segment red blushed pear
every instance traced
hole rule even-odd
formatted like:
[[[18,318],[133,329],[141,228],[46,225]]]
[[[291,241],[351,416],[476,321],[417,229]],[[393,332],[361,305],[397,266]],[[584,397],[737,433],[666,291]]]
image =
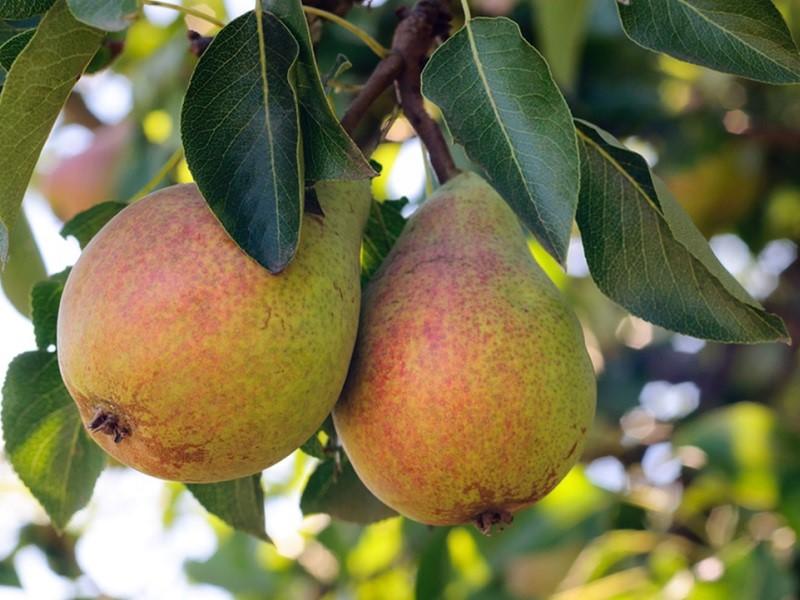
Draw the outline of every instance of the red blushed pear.
[[[430,525],[454,525],[472,521],[486,532],[495,523],[511,521],[513,512],[537,501],[554,488],[579,458],[595,411],[596,383],[578,321],[555,287],[531,257],[522,228],[512,210],[486,182],[475,174],[463,173],[440,188],[410,220],[389,256],[367,288],[355,352],[344,393],[334,412],[335,424],[345,449],[362,481],[380,500],[407,517]]]
[[[304,216],[297,258],[281,273],[273,276],[240,249],[223,229],[194,185],[174,186],[154,193],[122,211],[94,237],[69,275],[61,302],[58,321],[58,357],[63,379],[94,439],[119,462],[160,478],[185,482],[215,482],[254,474],[282,459],[310,437],[331,410],[342,389],[356,335],[360,302],[359,255],[361,236],[371,203],[369,182],[320,182],[315,189],[325,217]]]

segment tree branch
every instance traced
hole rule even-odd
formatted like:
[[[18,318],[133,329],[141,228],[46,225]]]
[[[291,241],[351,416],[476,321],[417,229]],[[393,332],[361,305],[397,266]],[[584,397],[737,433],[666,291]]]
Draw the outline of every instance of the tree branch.
[[[341,121],[343,127],[350,135],[354,132],[358,124],[374,101],[392,84],[402,70],[404,64],[402,56],[393,52],[389,56],[381,61],[365,83],[348,108]]]
[[[459,172],[455,164],[446,141],[438,125],[425,110],[420,85],[421,66],[417,63],[411,63],[406,65],[397,82],[402,107],[404,113],[422,141],[429,154],[432,166],[440,183],[446,182]]]
[[[434,169],[440,182],[445,182],[458,172],[445,140],[438,126],[425,110],[420,88],[421,68],[435,39],[446,37],[449,30],[450,12],[444,3],[436,0],[419,0],[412,10],[402,9],[397,13],[401,20],[395,31],[390,54],[380,62],[346,112],[341,122],[346,131],[352,134],[373,103],[392,83],[397,82],[397,88],[404,113],[418,134],[428,151]]]

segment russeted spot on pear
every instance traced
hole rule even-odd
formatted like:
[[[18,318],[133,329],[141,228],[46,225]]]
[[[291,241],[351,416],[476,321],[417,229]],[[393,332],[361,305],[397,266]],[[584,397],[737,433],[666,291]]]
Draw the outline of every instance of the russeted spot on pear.
[[[484,532],[511,521],[514,512],[539,500],[555,487],[579,458],[596,408],[596,382],[577,318],[556,288],[532,258],[520,223],[505,201],[480,176],[464,172],[440,188],[412,217],[365,293],[358,338],[348,379],[333,415],[337,431],[357,474],[376,497],[406,517],[431,525],[452,525],[473,522]]]
[[[62,377],[95,441],[120,462],[156,477],[183,482],[215,482],[254,474],[286,457],[316,431],[331,410],[342,389],[356,336],[360,301],[359,245],[371,202],[369,181],[347,182],[320,182],[315,189],[325,216],[304,216],[297,256],[282,273],[273,276],[239,248],[217,220],[194,184],[173,186],[154,193],[121,211],[87,245],[67,280],[59,309],[57,346]]]

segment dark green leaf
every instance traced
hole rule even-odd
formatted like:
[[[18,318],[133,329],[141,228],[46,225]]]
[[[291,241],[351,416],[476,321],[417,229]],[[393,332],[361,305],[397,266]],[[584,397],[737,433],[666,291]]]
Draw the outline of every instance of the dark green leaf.
[[[71,236],[75,237],[83,250],[100,229],[117,214],[127,206],[125,203],[117,202],[104,202],[88,209],[78,214],[63,226],[60,233],[64,238]]]
[[[35,29],[30,29],[17,34],[8,40],[0,46],[0,64],[4,69],[9,70],[18,55],[26,46],[35,33]]]
[[[111,32],[107,34],[100,48],[90,62],[86,69],[86,74],[94,74],[107,68],[119,57],[125,42],[127,31],[122,31],[118,32]]]
[[[44,351],[35,351],[19,355],[10,363],[3,388],[2,422],[6,454],[18,476],[47,512],[55,527],[64,529],[72,515],[89,501],[97,478],[105,465],[105,454],[85,433],[79,414],[61,379],[56,354]]]
[[[406,220],[402,213],[403,208],[407,205],[408,200],[404,198],[399,200],[389,200],[381,202],[373,201],[370,213],[362,242],[361,264],[362,268],[362,280],[367,281],[377,270],[393,246],[405,226]]]
[[[464,146],[470,159],[485,170],[488,180],[512,207],[523,222],[539,239],[545,248],[561,262],[565,259],[578,197],[580,167],[574,127],[567,104],[552,79],[547,64],[541,56],[522,36],[516,23],[506,18],[478,18],[470,21],[450,38],[433,54],[423,72],[423,93],[441,108],[454,139]]]
[[[319,430],[312,435],[300,448],[305,454],[321,460],[326,460],[330,458],[330,454],[326,450],[325,446],[319,437],[324,434],[327,438],[326,443],[335,435],[335,430],[333,424],[332,417],[329,415],[323,423]]]
[[[315,432],[305,443],[301,445],[300,450],[310,456],[322,460],[327,459],[324,446],[319,439],[319,434]]]
[[[382,520],[396,515],[395,511],[380,502],[361,482],[350,463],[344,458],[341,465],[341,472],[337,471],[336,461],[330,460],[320,463],[309,479],[301,499],[301,508],[304,514],[326,513],[338,519],[350,522],[366,524]]]
[[[283,270],[293,258],[299,241],[304,191],[297,103],[290,75],[298,54],[298,45],[287,28],[272,14],[265,12],[259,20],[254,12],[249,12],[233,21],[219,32],[199,61],[185,97],[182,114],[182,134],[188,165],[203,195],[232,238],[251,256],[274,274]]]
[[[67,0],[70,9],[75,18],[88,25],[107,31],[119,31],[128,27],[136,17],[139,11],[136,0]]]
[[[580,56],[583,46],[590,5],[587,0],[532,0],[536,11],[536,20],[537,44],[550,67],[555,80],[564,90],[573,90]]]
[[[27,219],[23,213],[19,217],[16,225],[11,233],[8,264],[0,275],[0,282],[6,295],[13,305],[25,316],[31,316],[31,291],[35,283],[45,278],[46,272],[41,255],[34,239]]]
[[[20,582],[17,575],[11,558],[8,558],[0,562],[0,586],[15,587],[20,587]]]
[[[42,148],[57,117],[73,86],[99,47],[103,34],[76,21],[68,10],[64,0],[59,0],[42,20],[34,36],[17,58],[6,79],[0,99],[0,137],[3,141],[0,150],[0,263],[5,263],[7,256],[8,231],[13,227],[19,213],[21,201]]]
[[[577,121],[582,159],[581,194],[577,217],[591,274],[603,292],[635,315],[666,328],[696,337],[717,341],[747,343],[788,340],[788,334],[781,319],[765,311],[719,263],[705,240],[686,214],[661,183],[652,177],[645,161],[641,156],[625,148],[609,134],[586,122]]]
[[[9,40],[19,34],[29,30],[33,32],[38,25],[39,18],[35,17],[19,21],[12,24],[0,19],[0,47]],[[0,92],[7,76],[7,71],[4,67],[0,66]],[[0,232],[3,230],[0,225]]]
[[[420,557],[415,586],[415,598],[435,599],[443,597],[445,589],[451,575],[451,563],[447,543],[447,537],[451,528],[440,527],[430,532],[430,537],[423,549]]]
[[[37,347],[42,350],[46,350],[51,345],[56,345],[56,339],[58,310],[61,297],[70,269],[68,268],[63,271],[53,275],[43,281],[36,283],[33,288],[31,298],[33,321]]]
[[[265,517],[263,491],[261,485],[261,473],[235,480],[210,484],[190,484],[186,486],[205,509],[221,519],[232,527],[266,541],[270,541],[264,529],[264,521]]]
[[[630,38],[643,47],[668,54],[677,58],[714,69],[769,83],[796,83],[800,81],[800,54],[782,17],[770,0],[635,0],[626,5],[617,4],[624,29]]]
[[[22,31],[18,28],[0,19],[0,46],[8,40]]]
[[[0,0],[0,17],[12,19],[20,19],[44,13],[54,4],[54,0]]]
[[[374,173],[356,145],[343,130],[324,93],[306,19],[300,0],[269,0],[268,7],[290,30],[299,44],[299,55],[295,69],[297,93],[300,109],[300,122],[303,138],[303,148],[305,164],[305,176],[308,182],[331,179],[361,179],[371,177]]]

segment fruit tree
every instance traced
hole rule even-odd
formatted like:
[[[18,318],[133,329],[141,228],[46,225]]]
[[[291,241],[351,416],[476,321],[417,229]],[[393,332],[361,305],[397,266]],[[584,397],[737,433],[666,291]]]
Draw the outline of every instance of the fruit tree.
[[[800,53],[798,0],[569,0],[0,0],[0,346],[9,357],[2,393],[0,496],[0,584],[36,597],[179,597],[205,593],[248,598],[793,598],[800,592],[800,358],[792,341],[800,337]],[[160,551],[175,565],[165,582],[143,573],[125,584],[124,568]],[[164,550],[177,521],[190,518],[181,538],[207,535],[206,553]],[[123,509],[102,528],[103,506],[120,506],[129,481],[132,507],[152,503],[149,519]],[[45,590],[30,566],[42,555],[56,583]],[[157,533],[136,552],[126,546],[160,517]]]

